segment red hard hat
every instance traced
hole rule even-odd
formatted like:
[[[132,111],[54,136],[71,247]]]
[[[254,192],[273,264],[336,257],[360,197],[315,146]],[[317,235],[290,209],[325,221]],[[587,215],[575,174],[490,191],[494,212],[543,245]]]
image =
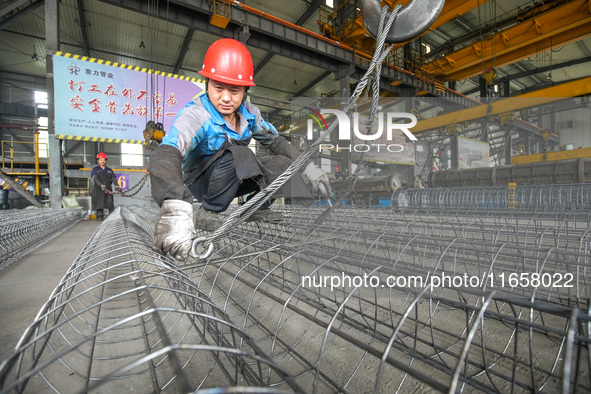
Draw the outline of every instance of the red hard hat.
[[[335,171],[339,171],[341,169],[339,167],[335,167]]]
[[[199,73],[209,79],[223,83],[242,86],[256,86],[253,82],[253,64],[251,55],[246,47],[238,41],[233,39],[225,38],[216,41],[210,46],[206,53],[202,69]]]
[[[101,152],[101,154],[100,152],[97,156],[97,160],[101,158],[106,159],[107,159],[107,155],[106,154]]]

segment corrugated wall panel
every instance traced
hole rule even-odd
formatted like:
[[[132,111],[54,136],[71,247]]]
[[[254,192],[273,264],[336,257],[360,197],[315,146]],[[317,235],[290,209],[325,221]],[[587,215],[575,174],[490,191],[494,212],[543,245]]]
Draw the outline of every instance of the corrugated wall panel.
[[[558,113],[556,117],[557,130],[560,136],[560,145],[567,145],[572,144],[574,149],[581,147],[586,148],[591,146],[591,110],[586,107],[581,107],[576,109],[566,111]]]

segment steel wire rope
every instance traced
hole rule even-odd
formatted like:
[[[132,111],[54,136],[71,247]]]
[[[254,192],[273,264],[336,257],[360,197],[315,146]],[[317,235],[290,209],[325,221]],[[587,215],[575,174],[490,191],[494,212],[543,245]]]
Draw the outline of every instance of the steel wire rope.
[[[315,153],[315,149],[332,134],[338,123],[334,121],[329,128],[320,134],[319,138],[310,145],[307,151],[303,152],[286,170],[264,189],[259,192],[239,208],[231,213],[217,230],[208,235],[196,238],[192,252],[195,257],[206,259],[213,250],[213,243],[226,233],[228,229],[240,222],[244,221],[257,211],[267,200],[297,172],[302,168]],[[391,13],[384,26],[384,21],[389,8],[383,6],[380,18],[378,38],[374,55],[368,69],[359,82],[353,94],[347,102],[343,110],[346,114],[355,106],[355,102],[361,94],[364,88],[368,85],[368,81],[375,69],[380,70],[383,61],[394,45],[385,47],[385,41],[388,33],[402,5],[398,5]],[[200,255],[195,249],[201,243],[208,246],[208,251]],[[373,106],[377,112],[377,102],[373,102]],[[379,73],[376,84],[379,88]],[[378,89],[375,95],[379,93]]]
[[[378,26],[378,33],[376,41],[376,49],[371,63],[366,73],[357,85],[353,94],[348,103],[353,103],[361,94],[363,90],[367,87],[366,94],[370,93],[369,79],[373,82],[371,89],[371,104],[370,108],[369,123],[365,126],[368,134],[372,129],[378,109],[382,63],[386,57],[393,48],[393,44],[386,48],[385,43],[388,33],[398,13],[403,6],[397,5],[390,15],[384,28],[384,21],[389,7],[383,6]],[[317,224],[321,224],[333,210],[335,206],[340,206],[342,203],[354,190],[361,171],[368,165],[364,160],[366,151],[363,151],[358,160],[358,164],[353,175],[353,179],[344,193],[334,205],[330,205],[323,213],[319,215],[315,222]],[[344,112],[348,113],[350,109],[345,108]]]

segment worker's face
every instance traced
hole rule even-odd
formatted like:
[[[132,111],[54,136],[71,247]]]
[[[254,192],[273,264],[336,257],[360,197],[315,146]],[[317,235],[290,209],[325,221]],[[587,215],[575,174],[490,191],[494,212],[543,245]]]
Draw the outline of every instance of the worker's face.
[[[107,161],[107,159],[103,158],[99,158],[98,160],[98,164],[102,167],[104,167],[106,165]]]
[[[211,102],[218,112],[224,116],[233,114],[240,106],[244,97],[245,89],[243,86],[232,85],[210,80],[208,84],[208,95]]]

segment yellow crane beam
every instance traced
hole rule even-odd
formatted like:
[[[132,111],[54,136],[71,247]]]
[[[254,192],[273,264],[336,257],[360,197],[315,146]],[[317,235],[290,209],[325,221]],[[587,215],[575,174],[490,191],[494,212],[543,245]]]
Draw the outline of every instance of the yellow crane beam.
[[[501,67],[529,57],[540,52],[540,48],[544,48],[542,52],[580,40],[591,35],[591,18],[588,22],[575,28],[562,32],[553,36],[528,45],[507,53],[504,53],[494,57],[494,61],[489,61],[485,64],[491,67]],[[483,73],[483,63],[478,64],[474,64],[459,71],[450,73],[446,76],[445,80],[463,80]]]
[[[539,90],[521,95],[498,100],[488,105],[484,104],[469,108],[418,121],[411,131],[416,134],[448,125],[471,121],[525,108],[537,106],[561,100],[567,97],[574,97],[591,93],[591,77],[586,77],[581,79]]]
[[[433,24],[424,34],[437,28],[484,3],[489,0],[447,0],[444,5],[442,10],[439,16]],[[348,24],[348,28],[343,33],[341,37],[333,37],[348,45],[352,45],[354,41],[363,40],[371,40],[373,45],[375,45],[375,39],[371,38],[364,26],[362,16],[358,16],[353,22]],[[397,1],[395,0],[387,0],[383,2],[392,8],[399,4],[403,6],[407,5],[410,0]],[[323,23],[325,31],[330,31],[334,33],[334,28],[327,23]],[[326,19],[328,21],[339,12],[338,9],[325,18],[321,17],[320,20]],[[394,48],[402,47],[405,43],[394,44]],[[362,48],[367,47],[357,42],[358,46]],[[344,2],[341,7],[345,6]]]
[[[446,0],[439,16],[431,26],[424,34],[437,28],[443,25],[473,9],[487,2],[489,0]],[[396,1],[386,0],[386,3],[390,4],[391,8],[399,4],[404,5],[408,4],[410,0],[400,1]],[[394,48],[402,47],[405,43],[400,43],[398,44],[394,44]]]
[[[591,148],[579,148],[579,149],[535,154],[515,156],[511,157],[511,165],[516,164],[537,163],[547,161],[554,161],[575,159],[580,158],[587,157],[591,157]]]
[[[487,2],[489,0],[446,0],[446,1],[440,14],[436,21],[433,24],[427,31],[431,31],[460,16],[471,10],[476,8],[481,5]]]
[[[447,80],[462,80],[482,73],[485,68],[494,67],[501,67],[540,52],[570,43],[591,35],[591,7],[590,0],[574,0],[538,14],[532,12],[530,17],[495,34],[434,61],[424,65],[424,70],[432,74],[441,75]]]

